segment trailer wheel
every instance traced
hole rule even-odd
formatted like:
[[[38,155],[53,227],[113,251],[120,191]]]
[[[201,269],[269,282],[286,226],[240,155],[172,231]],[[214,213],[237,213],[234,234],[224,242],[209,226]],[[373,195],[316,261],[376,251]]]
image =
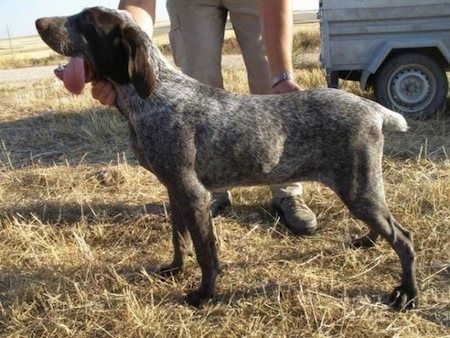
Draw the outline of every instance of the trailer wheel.
[[[448,91],[448,83],[445,71],[436,61],[427,55],[419,53],[405,53],[403,54],[398,54],[386,60],[375,76],[374,85],[375,99],[383,105],[408,117],[419,120],[424,120],[431,117],[445,108],[446,99]]]

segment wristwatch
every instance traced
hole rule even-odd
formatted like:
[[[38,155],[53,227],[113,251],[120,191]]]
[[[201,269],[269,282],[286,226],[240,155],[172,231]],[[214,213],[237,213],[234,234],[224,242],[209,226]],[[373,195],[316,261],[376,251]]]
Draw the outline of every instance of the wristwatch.
[[[292,80],[293,78],[293,74],[289,72],[284,72],[274,77],[271,81],[272,88],[276,86],[279,83],[286,80]]]

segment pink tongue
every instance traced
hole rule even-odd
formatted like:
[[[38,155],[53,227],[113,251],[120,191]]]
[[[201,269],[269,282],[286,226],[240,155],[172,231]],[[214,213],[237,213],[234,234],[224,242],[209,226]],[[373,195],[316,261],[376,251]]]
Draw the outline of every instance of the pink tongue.
[[[67,90],[76,95],[79,95],[82,91],[84,87],[85,83],[85,77],[84,60],[79,57],[72,57],[69,61],[65,68],[63,76],[63,81],[65,86]]]

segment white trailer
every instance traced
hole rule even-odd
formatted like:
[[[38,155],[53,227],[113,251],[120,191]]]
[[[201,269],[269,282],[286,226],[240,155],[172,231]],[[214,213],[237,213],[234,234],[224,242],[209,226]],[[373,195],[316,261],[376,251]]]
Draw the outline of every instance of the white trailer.
[[[427,119],[445,108],[448,91],[448,83],[446,71],[450,69],[450,0],[319,0],[319,14],[321,32],[321,63],[326,72],[329,87],[339,87],[339,79],[359,81],[362,89],[373,88],[376,100],[387,107],[414,119]]]

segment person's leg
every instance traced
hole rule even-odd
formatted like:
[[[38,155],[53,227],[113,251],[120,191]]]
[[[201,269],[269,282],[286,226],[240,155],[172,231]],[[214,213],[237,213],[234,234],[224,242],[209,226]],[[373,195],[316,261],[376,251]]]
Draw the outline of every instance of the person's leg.
[[[221,68],[222,45],[223,45],[225,26],[228,13],[228,10],[222,6],[222,1],[218,0],[167,0],[167,8],[170,18],[171,23],[170,40],[172,51],[176,65],[179,66],[184,73],[205,84],[221,88],[223,88],[223,80]],[[231,205],[231,194],[226,191],[216,191],[212,193],[211,213],[212,217],[217,216],[220,211]]]
[[[264,44],[262,40],[260,21],[256,0],[225,0],[224,4],[230,12],[230,18],[246,67],[250,92],[253,94],[270,94],[270,77],[267,59],[264,48]]]
[[[188,1],[184,0],[167,0],[167,9],[169,14],[171,25],[171,30],[169,34],[172,51],[176,65],[180,67],[183,72],[203,83],[217,87],[223,88],[223,80],[221,70],[221,55],[227,14],[227,10],[220,6],[221,1],[217,0],[192,0]]]
[[[249,87],[252,94],[268,94],[271,92],[270,83],[270,77],[268,63],[265,54],[261,31],[261,24],[256,0],[225,0],[224,4],[230,12],[230,17],[236,37],[242,52],[248,74]],[[301,183],[293,183],[286,185],[271,186],[274,208],[279,212],[288,228],[295,234],[311,233],[315,231],[317,224],[316,218],[314,214],[307,206],[302,199],[302,187]]]

